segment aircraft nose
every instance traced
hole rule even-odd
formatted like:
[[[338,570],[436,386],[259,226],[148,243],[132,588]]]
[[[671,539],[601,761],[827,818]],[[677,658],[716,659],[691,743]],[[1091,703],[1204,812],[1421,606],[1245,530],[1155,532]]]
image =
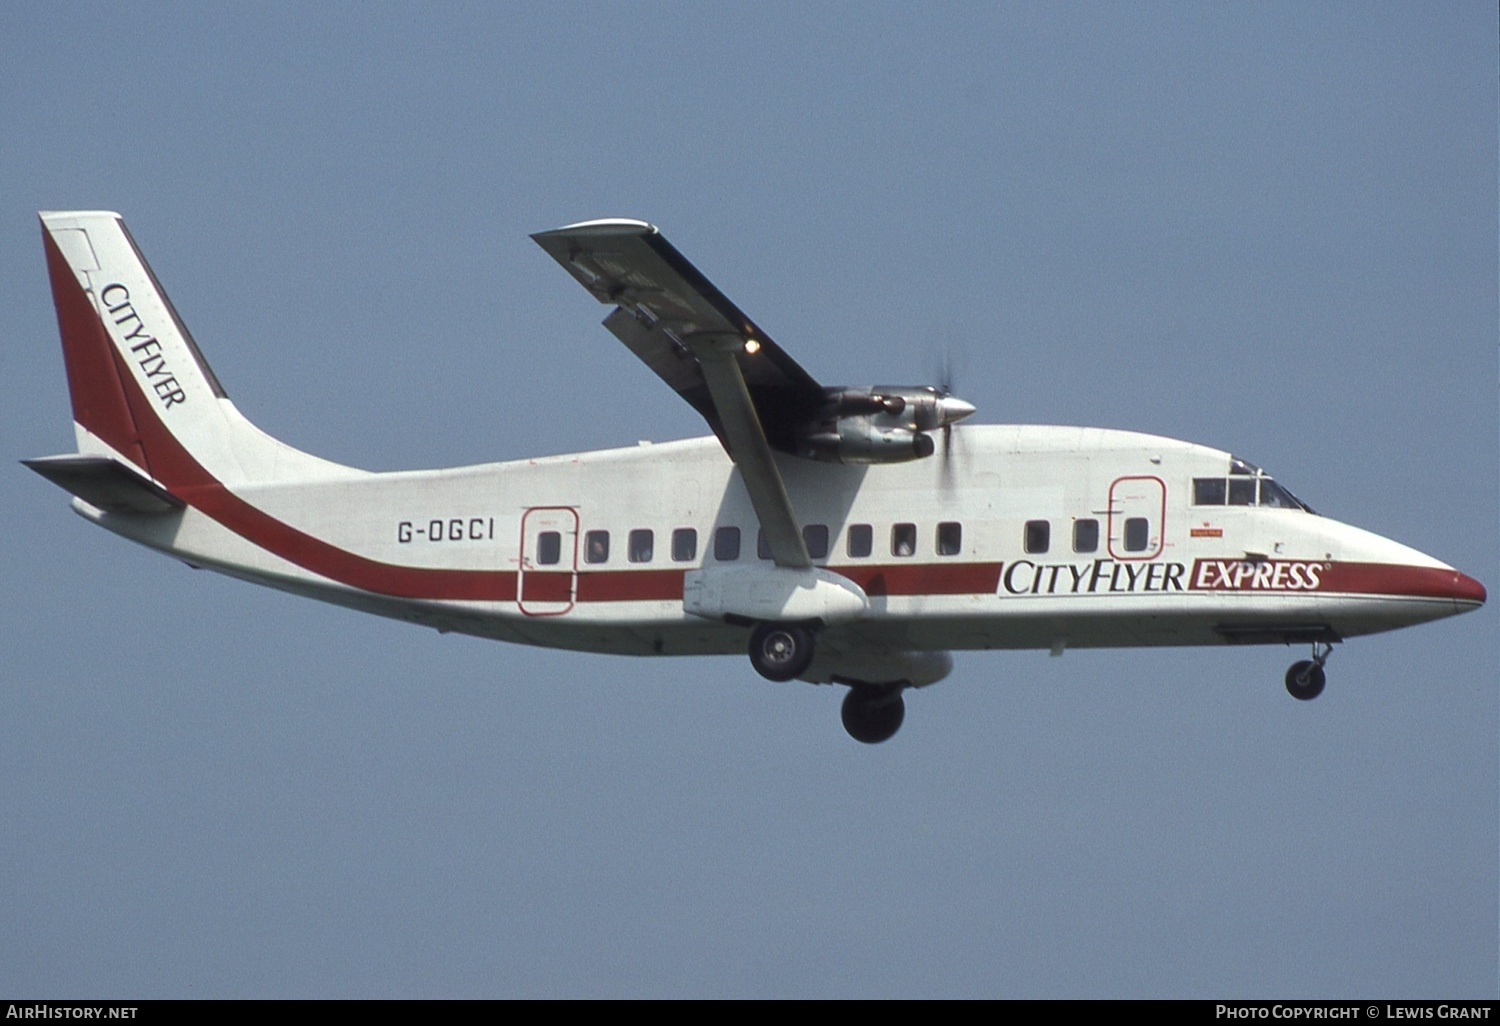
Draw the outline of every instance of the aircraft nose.
[[[1487,601],[1487,592],[1483,585],[1474,578],[1455,570],[1452,574],[1453,579],[1449,585],[1447,596],[1456,601],[1481,605]]]
[[[1435,568],[1430,569],[1412,568],[1399,572],[1397,577],[1399,581],[1394,590],[1398,594],[1450,600],[1462,611],[1475,608],[1483,604],[1487,598],[1486,588],[1475,579],[1451,567]]]

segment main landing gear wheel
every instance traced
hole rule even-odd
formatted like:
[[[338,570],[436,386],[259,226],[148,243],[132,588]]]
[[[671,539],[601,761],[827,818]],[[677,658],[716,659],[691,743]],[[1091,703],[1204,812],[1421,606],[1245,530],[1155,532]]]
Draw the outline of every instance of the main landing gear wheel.
[[[866,744],[876,744],[886,741],[896,733],[904,721],[904,702],[900,688],[885,689],[863,686],[853,686],[842,703],[841,713],[843,725],[852,738]]]
[[[1302,701],[1309,701],[1319,696],[1324,689],[1326,682],[1324,666],[1333,647],[1326,643],[1315,643],[1313,647],[1313,659],[1298,661],[1289,668],[1285,677],[1285,685],[1288,692],[1295,698]]]
[[[814,640],[812,632],[801,625],[761,624],[753,632],[749,647],[749,657],[756,671],[766,679],[779,682],[791,680],[806,671],[814,655]]]

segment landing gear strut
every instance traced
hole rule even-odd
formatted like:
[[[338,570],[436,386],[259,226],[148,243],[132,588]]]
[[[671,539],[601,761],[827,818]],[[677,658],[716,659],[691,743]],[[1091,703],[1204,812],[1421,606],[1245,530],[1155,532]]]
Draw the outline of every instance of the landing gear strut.
[[[766,679],[779,682],[791,680],[806,671],[814,655],[814,638],[810,629],[801,625],[766,623],[758,625],[752,634],[749,649],[749,657],[756,671]]]
[[[1315,642],[1313,646],[1312,659],[1298,661],[1289,668],[1285,677],[1285,685],[1288,692],[1298,700],[1309,701],[1319,696],[1324,689],[1326,682],[1324,666],[1332,650],[1332,645],[1326,642]]]
[[[877,744],[887,740],[896,733],[904,720],[904,702],[900,687],[879,687],[868,685],[856,685],[851,687],[842,704],[841,712],[843,725],[852,738],[866,744]]]

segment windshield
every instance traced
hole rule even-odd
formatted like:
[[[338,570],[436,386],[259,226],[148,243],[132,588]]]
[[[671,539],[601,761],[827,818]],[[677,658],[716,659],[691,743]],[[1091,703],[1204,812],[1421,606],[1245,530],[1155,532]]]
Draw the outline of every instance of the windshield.
[[[1193,505],[1198,506],[1256,506],[1299,510],[1314,514],[1312,509],[1258,468],[1239,459],[1231,458],[1229,472],[1223,476],[1193,478]]]
[[[1259,505],[1286,508],[1306,509],[1304,505],[1287,490],[1270,478],[1262,478],[1260,482]]]

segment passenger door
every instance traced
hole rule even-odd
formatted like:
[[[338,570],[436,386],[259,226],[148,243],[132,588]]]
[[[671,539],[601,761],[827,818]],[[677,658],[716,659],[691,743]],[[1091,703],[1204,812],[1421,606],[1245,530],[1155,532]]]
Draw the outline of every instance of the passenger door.
[[[520,561],[517,576],[517,602],[522,613],[529,616],[561,615],[571,610],[576,602],[577,584],[578,514],[572,507],[534,507],[524,513],[521,526]]]
[[[1163,550],[1166,502],[1164,481],[1154,475],[1118,477],[1110,486],[1109,503],[1108,546],[1111,557],[1117,560],[1148,560],[1157,557]]]

